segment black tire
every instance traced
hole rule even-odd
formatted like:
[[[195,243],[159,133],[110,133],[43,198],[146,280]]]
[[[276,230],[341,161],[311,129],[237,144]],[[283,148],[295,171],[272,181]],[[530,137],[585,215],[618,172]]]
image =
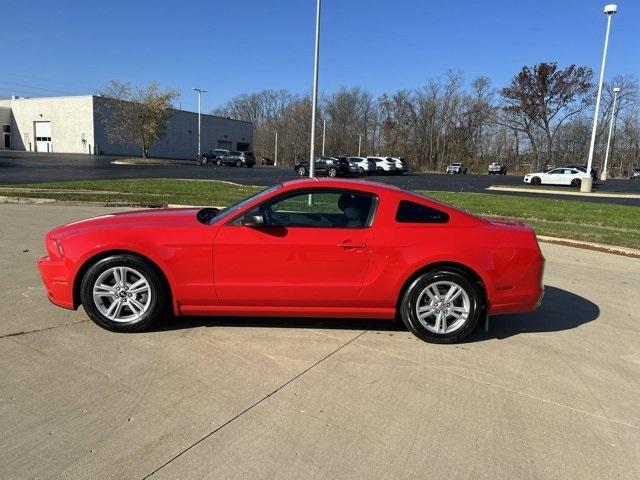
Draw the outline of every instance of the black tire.
[[[541,179],[538,177],[533,177],[531,180],[531,184],[534,185],[541,185]]]
[[[332,177],[332,178],[337,176],[337,169],[332,167],[328,169],[327,172],[328,177]]]
[[[360,175],[364,175],[365,173],[365,172],[364,168],[360,167],[359,168],[359,173]]]
[[[297,174],[300,176],[305,176],[307,173],[306,168],[303,166],[299,166],[296,170]]]
[[[218,166],[222,166],[222,161],[221,159],[217,159],[216,164]]]
[[[242,167],[242,162],[241,160],[237,160],[235,164],[235,166],[239,168]]]
[[[577,178],[576,178],[571,181],[571,186],[574,187],[579,188],[581,185],[581,179]]]
[[[81,302],[86,313],[96,324],[108,330],[122,332],[131,332],[145,330],[160,319],[164,315],[168,315],[169,296],[162,277],[155,267],[138,257],[127,254],[120,254],[111,256],[98,261],[87,270],[82,279],[80,287]],[[149,286],[149,304],[144,313],[134,320],[128,321],[114,321],[103,314],[94,299],[93,292],[94,285],[101,275],[115,267],[126,267],[135,271],[145,278]],[[123,309],[130,309],[125,304]]]
[[[473,280],[461,272],[454,270],[444,269],[446,270],[435,270],[422,274],[409,285],[403,294],[400,305],[400,315],[403,322],[409,330],[419,338],[426,342],[446,344],[459,341],[468,335],[476,328],[483,309],[483,297],[480,286]],[[436,333],[429,330],[419,319],[416,311],[417,303],[421,298],[426,288],[437,282],[443,282],[456,285],[461,288],[468,299],[469,305],[469,311],[467,316],[453,331],[445,333]],[[454,302],[464,302],[462,293]],[[455,309],[455,304],[451,304]]]

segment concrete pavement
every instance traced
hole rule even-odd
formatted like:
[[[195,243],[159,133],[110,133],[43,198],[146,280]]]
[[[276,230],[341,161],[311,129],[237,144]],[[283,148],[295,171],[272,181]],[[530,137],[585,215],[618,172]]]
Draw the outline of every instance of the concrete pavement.
[[[423,343],[405,331],[383,322],[214,318],[169,320],[154,332],[126,335],[107,332],[87,321],[84,313],[58,309],[47,302],[33,262],[43,251],[42,235],[50,228],[72,220],[113,211],[105,208],[0,204],[0,291],[4,292],[0,312],[0,478],[418,478],[565,479],[640,478],[640,316],[637,305],[637,287],[640,283],[640,260],[545,243],[547,293],[539,312],[493,318],[490,333],[478,332],[460,345],[437,346]]]

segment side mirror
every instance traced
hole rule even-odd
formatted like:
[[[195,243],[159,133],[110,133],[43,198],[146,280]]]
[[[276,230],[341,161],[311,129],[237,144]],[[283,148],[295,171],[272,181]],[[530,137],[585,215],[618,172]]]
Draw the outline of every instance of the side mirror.
[[[241,224],[245,226],[254,227],[263,226],[265,222],[263,216],[258,214],[245,214],[241,220]]]

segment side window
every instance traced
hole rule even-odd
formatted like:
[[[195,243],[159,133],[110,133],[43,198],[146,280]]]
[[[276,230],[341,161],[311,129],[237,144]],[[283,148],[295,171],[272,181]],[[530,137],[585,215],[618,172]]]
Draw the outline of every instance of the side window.
[[[268,201],[258,207],[255,213],[263,217],[265,226],[286,227],[344,228],[364,228],[369,226],[372,218],[374,203],[374,196],[370,194],[348,191],[321,191],[298,193]]]
[[[445,212],[416,203],[403,200],[400,201],[396,215],[396,221],[400,223],[447,223],[449,219],[449,215]]]

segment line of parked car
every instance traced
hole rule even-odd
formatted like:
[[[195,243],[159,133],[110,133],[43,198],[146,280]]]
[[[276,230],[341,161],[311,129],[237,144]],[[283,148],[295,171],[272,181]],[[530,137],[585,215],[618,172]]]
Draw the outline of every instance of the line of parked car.
[[[314,173],[318,175],[322,175],[330,177],[346,177],[377,174],[380,175],[403,174],[409,171],[408,163],[403,157],[383,157],[379,156],[359,157],[342,157],[320,156],[315,158],[314,165]],[[309,161],[302,161],[294,164],[294,169],[297,174],[301,176],[306,176],[309,172]]]

